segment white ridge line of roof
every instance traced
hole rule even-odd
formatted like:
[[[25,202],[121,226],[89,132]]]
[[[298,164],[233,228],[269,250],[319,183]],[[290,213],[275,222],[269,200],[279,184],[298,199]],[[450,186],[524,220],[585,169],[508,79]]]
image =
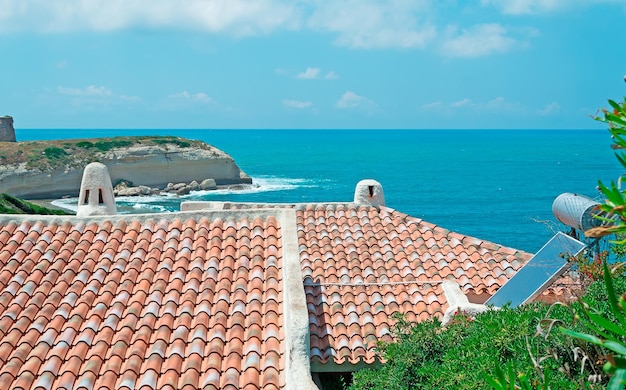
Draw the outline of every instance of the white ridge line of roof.
[[[310,364],[310,351],[309,318],[305,290],[302,284],[300,258],[298,250],[298,239],[297,232],[296,211],[292,209],[277,209],[277,218],[279,222],[283,244],[282,261],[283,303],[285,354],[285,390],[319,390],[312,379]]]
[[[304,286],[309,286],[313,287],[318,286],[346,286],[350,287],[367,286],[379,286],[392,285],[415,284],[437,284],[442,283],[446,280],[435,280],[431,281],[414,281],[392,282],[384,282],[350,283],[340,283],[336,282],[320,283],[304,283]]]

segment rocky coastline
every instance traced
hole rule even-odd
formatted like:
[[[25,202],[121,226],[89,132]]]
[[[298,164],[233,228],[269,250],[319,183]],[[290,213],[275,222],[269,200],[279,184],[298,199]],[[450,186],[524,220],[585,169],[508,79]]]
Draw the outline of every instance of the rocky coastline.
[[[0,191],[26,199],[46,199],[78,196],[83,168],[90,162],[97,161],[106,165],[118,196],[131,196],[167,193],[182,195],[197,190],[212,190],[224,186],[251,184],[252,180],[237,165],[231,156],[222,151],[203,142],[174,137],[117,137],[111,138],[22,142],[0,142]]]
[[[132,183],[124,180],[118,183],[113,187],[114,195],[116,196],[144,196],[170,194],[180,196],[186,195],[193,191],[209,191],[216,190],[221,187],[235,188],[239,188],[239,185],[218,186],[214,179],[205,179],[200,182],[195,180],[188,183],[181,182],[177,183],[168,183],[164,188],[152,187],[142,185],[136,186]]]

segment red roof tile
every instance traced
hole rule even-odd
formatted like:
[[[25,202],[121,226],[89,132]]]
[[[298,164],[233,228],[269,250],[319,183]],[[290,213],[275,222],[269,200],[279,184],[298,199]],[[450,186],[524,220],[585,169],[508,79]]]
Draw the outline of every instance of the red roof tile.
[[[469,296],[490,296],[516,272],[531,255],[446,230],[387,208],[361,207],[350,204],[303,205],[238,205],[225,203],[222,208],[235,211],[235,217],[212,211],[210,219],[192,214],[173,214],[158,221],[129,219],[53,222],[29,221],[0,223],[0,383],[30,388],[38,384],[45,388],[71,387],[76,388],[284,388],[289,369],[287,339],[296,336],[285,319],[284,299],[295,299],[299,278],[286,280],[283,267],[300,263],[304,286],[301,295],[308,308],[311,359],[314,370],[335,370],[338,365],[369,364],[375,362],[375,342],[390,339],[396,313],[404,314],[410,322],[444,314],[446,304],[441,284],[444,279],[455,280]],[[294,221],[285,234],[277,216],[283,221]],[[301,308],[302,330],[306,329],[306,310]],[[288,219],[278,207],[291,209]],[[283,297],[283,282],[290,293]],[[261,210],[252,214],[241,210]]]
[[[344,364],[372,363],[376,360],[375,346],[376,340],[391,340],[390,331],[395,322],[393,315],[397,313],[403,314],[407,320],[413,322],[436,316],[442,316],[447,306],[440,282],[447,279],[456,281],[466,293],[491,295],[500,287],[530,258],[528,254],[455,233],[387,208],[362,207],[335,205],[308,205],[297,208],[298,240],[310,321],[311,345],[311,357],[315,370],[330,362],[332,366]]]
[[[206,219],[114,222],[109,221],[82,223],[7,222],[0,226],[0,383],[7,388],[159,388],[284,388],[284,350],[281,231],[276,217],[249,219],[245,218],[210,221]]]

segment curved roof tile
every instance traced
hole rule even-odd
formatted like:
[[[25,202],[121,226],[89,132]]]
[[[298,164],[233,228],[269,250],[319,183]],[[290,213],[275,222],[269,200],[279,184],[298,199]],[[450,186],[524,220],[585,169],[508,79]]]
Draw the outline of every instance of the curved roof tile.
[[[286,329],[283,284],[286,253],[300,265],[309,323],[311,361],[314,370],[376,363],[376,341],[391,341],[397,313],[411,322],[442,315],[447,307],[441,284],[444,279],[457,281],[466,294],[486,297],[496,292],[531,256],[526,253],[459,234],[385,207],[378,208],[344,204],[269,205],[224,203],[222,207],[237,216],[213,210],[209,213],[160,215],[158,220],[129,217],[91,220],[0,222],[0,382],[11,388],[23,386],[90,388],[285,388],[286,378]],[[296,236],[286,243],[283,228],[285,208],[290,209]]]
[[[0,379],[6,388],[146,388],[242,388],[261,389],[260,376],[270,389],[284,386],[284,354],[281,229],[277,218],[242,220],[228,218],[212,223],[205,219],[176,219],[142,222],[110,221],[83,223],[8,222],[0,225]],[[255,322],[248,321],[246,313],[258,318]]]
[[[311,339],[311,358],[314,365],[332,364],[339,365],[361,361],[371,365],[377,358],[374,343],[365,340],[389,340],[391,329],[396,322],[394,315],[403,314],[408,321],[413,322],[436,316],[442,316],[447,306],[440,283],[447,279],[457,281],[466,292],[492,294],[500,287],[530,258],[529,254],[452,232],[388,208],[360,207],[352,205],[335,204],[331,205],[309,205],[297,208],[298,235],[302,269],[309,312]],[[336,243],[340,242],[346,245],[326,245],[326,241]],[[332,223],[334,228],[326,229]],[[348,218],[335,218],[344,215]]]

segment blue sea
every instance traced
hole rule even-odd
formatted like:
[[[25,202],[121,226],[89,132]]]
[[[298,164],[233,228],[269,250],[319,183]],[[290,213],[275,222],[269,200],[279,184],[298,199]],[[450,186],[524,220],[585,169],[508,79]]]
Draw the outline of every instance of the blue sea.
[[[204,141],[230,154],[242,170],[252,177],[255,185],[242,191],[224,190],[195,193],[182,197],[159,197],[118,199],[118,207],[125,212],[140,213],[177,210],[182,200],[212,200],[246,202],[340,202],[353,200],[355,184],[362,179],[375,179],[383,185],[387,206],[453,231],[535,253],[558,230],[567,230],[551,213],[552,202],[560,193],[573,192],[595,198],[600,195],[596,188],[599,180],[607,184],[616,180],[623,170],[610,147],[611,139],[607,130],[310,130],[193,130],[107,129],[101,130],[17,129],[18,141],[46,139],[65,139],[130,135],[171,135]],[[77,200],[62,200],[55,203],[71,207]]]

